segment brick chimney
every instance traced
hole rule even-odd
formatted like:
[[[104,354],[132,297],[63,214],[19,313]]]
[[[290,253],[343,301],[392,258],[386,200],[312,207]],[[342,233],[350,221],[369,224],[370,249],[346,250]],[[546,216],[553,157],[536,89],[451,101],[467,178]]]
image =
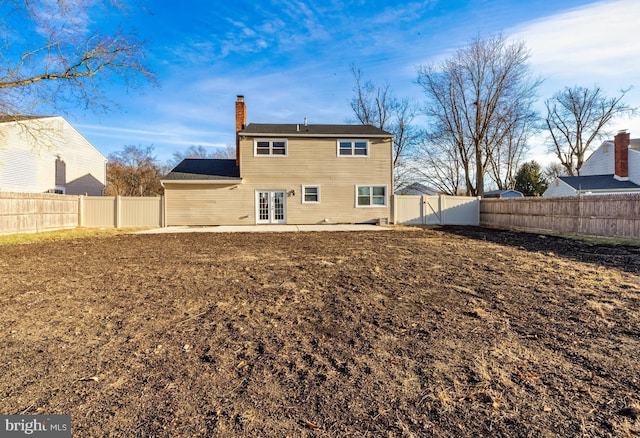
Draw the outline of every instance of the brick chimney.
[[[239,132],[245,128],[246,124],[246,108],[243,95],[238,95],[235,105],[236,125],[236,165],[239,166],[240,162],[240,139]]]
[[[623,181],[628,181],[628,149],[630,142],[630,134],[624,130],[620,130],[614,138],[614,158],[615,164],[614,169],[615,171],[614,178]]]

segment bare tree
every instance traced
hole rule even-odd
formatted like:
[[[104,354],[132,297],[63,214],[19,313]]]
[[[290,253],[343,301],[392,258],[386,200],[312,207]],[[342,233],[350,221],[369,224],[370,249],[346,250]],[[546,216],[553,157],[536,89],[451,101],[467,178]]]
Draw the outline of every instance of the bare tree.
[[[416,152],[414,173],[418,175],[430,185],[435,188],[440,192],[450,195],[458,195],[461,189],[464,185],[462,172],[464,167],[461,162],[460,155],[457,150],[455,145],[448,144],[449,138],[441,138],[440,140],[432,139],[423,142],[419,147]]]
[[[468,195],[481,195],[484,191],[484,178],[489,166],[493,166],[494,178],[501,182],[512,174],[521,153],[519,149],[527,143],[523,141],[534,128],[535,114],[532,107],[540,81],[532,79],[528,62],[530,54],[523,41],[508,44],[503,36],[496,36],[485,39],[477,38],[440,64],[419,67],[417,83],[423,88],[427,98],[426,114],[433,128],[430,138],[449,139],[446,143],[457,153]],[[510,152],[505,152],[505,148],[511,148]]]
[[[562,176],[567,176],[566,169],[561,163],[550,163],[543,169],[543,173],[550,186],[554,182],[557,177]]]
[[[164,192],[160,182],[162,174],[156,159],[153,155],[153,146],[148,147],[127,145],[120,151],[112,154],[108,157],[107,168],[107,182],[105,193],[108,196],[153,196],[160,195]]]
[[[545,101],[547,111],[546,126],[550,134],[551,149],[556,155],[570,176],[580,175],[580,170],[585,160],[585,156],[594,141],[602,138],[609,133],[605,131],[606,127],[615,117],[633,114],[636,110],[621,101],[630,88],[621,91],[618,97],[608,98],[599,86],[589,88],[578,86],[571,87],[566,87],[561,91],[556,92],[552,98]]]
[[[417,112],[416,105],[409,99],[399,99],[394,96],[388,83],[378,87],[371,81],[363,82],[361,70],[351,67],[355,79],[354,96],[351,100],[350,104],[358,122],[364,125],[372,125],[394,134],[393,166],[394,172],[394,186],[397,188],[407,183],[411,173],[411,168],[407,162],[408,157],[416,146],[420,136],[419,130],[413,123]]]
[[[120,80],[127,86],[134,87],[156,79],[145,63],[144,43],[138,40],[134,34],[117,30],[111,34],[102,33],[91,18],[97,13],[122,12],[117,1],[94,2],[63,0],[53,1],[39,1],[16,0],[3,2],[0,6],[0,47],[0,116],[10,117],[32,112],[45,104],[61,111],[68,107],[76,107],[80,104],[95,109],[105,109],[110,105],[103,92],[105,83]]]

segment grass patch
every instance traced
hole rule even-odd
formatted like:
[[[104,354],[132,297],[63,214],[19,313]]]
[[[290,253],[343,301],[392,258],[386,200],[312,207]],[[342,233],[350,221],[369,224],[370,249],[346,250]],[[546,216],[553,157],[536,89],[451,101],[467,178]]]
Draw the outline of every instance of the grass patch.
[[[106,236],[120,234],[132,231],[134,229],[120,229],[110,228],[106,229],[84,228],[69,229],[32,233],[27,233],[4,235],[0,235],[0,245],[12,245],[51,241],[100,236]]]

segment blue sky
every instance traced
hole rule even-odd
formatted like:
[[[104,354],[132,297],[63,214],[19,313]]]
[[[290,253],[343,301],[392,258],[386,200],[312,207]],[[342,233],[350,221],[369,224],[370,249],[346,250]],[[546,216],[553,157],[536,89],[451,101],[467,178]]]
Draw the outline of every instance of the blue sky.
[[[640,19],[640,3],[636,0],[587,1],[583,0],[495,0],[461,1],[437,0],[409,2],[331,0],[323,2],[280,0],[223,2],[196,0],[181,2],[158,0],[142,5],[138,0],[118,19],[124,28],[134,28],[140,37],[148,41],[148,62],[158,75],[159,86],[130,91],[114,86],[107,94],[121,107],[103,115],[80,110],[66,115],[70,122],[106,156],[126,145],[153,145],[157,158],[164,162],[193,144],[211,148],[234,144],[234,102],[237,94],[246,96],[248,122],[277,123],[299,123],[306,117],[310,123],[343,123],[353,116],[348,103],[353,93],[352,65],[360,69],[364,77],[380,84],[387,81],[397,96],[424,100],[415,82],[417,66],[441,60],[479,34],[485,36],[497,33],[524,40],[532,52],[532,71],[544,79],[539,102],[564,86],[599,84],[611,97],[624,87],[637,86],[625,100],[632,105],[639,105],[640,47],[633,32]],[[625,128],[640,137],[639,120],[620,120],[610,127],[614,130]],[[547,163],[553,160],[537,139],[530,157]],[[100,26],[100,17],[88,17]],[[112,16],[105,25],[114,25]]]

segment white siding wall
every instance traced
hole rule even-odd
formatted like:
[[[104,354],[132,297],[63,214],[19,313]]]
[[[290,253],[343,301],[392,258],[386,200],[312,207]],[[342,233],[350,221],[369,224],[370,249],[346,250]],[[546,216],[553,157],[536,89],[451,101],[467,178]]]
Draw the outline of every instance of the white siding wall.
[[[67,122],[61,117],[35,119],[17,123],[13,122],[0,124],[0,191],[39,193],[45,192],[56,187],[55,180],[55,162],[58,155],[64,161],[66,170],[66,194],[78,194],[101,195],[106,181],[105,157]]]
[[[640,151],[629,149],[628,166],[629,164],[629,180],[635,183],[640,185]]]
[[[576,190],[558,178],[555,179],[555,180],[544,193],[543,196],[546,197],[571,196],[573,196],[576,194]]]
[[[597,150],[592,153],[583,165],[580,171],[580,176],[597,175],[602,175],[613,174],[615,170],[614,167],[614,146],[613,142],[605,141],[601,145]]]

